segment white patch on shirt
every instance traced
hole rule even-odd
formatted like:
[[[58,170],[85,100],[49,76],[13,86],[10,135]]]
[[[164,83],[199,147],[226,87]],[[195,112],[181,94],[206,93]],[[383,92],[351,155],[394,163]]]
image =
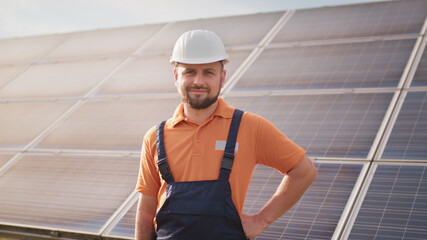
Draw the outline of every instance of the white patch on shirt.
[[[215,150],[220,150],[224,151],[225,150],[226,142],[227,141],[223,141],[217,140],[216,143]],[[239,144],[237,141],[235,147],[235,152],[238,152],[238,148]]]

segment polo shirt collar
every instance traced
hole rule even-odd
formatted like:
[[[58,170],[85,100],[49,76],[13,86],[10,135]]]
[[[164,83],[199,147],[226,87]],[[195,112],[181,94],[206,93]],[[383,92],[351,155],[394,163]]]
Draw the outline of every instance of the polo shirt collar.
[[[217,116],[224,118],[232,118],[234,112],[234,108],[228,105],[222,98],[218,98],[218,104],[217,108],[213,114],[214,117]],[[172,118],[172,127],[176,126],[177,124],[186,119],[184,113],[184,106],[182,102],[176,109]]]

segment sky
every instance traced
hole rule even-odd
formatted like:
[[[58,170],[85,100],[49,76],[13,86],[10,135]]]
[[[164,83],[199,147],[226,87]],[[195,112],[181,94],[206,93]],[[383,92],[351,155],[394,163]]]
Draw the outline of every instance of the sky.
[[[341,5],[366,2],[373,2],[381,0],[0,0],[0,39],[5,39],[83,31],[159,23],[217,17],[278,11]]]

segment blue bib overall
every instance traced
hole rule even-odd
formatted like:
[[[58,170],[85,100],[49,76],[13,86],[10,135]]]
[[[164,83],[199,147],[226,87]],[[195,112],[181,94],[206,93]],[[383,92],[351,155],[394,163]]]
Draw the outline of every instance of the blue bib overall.
[[[157,139],[158,165],[162,178],[167,182],[166,191],[166,198],[165,202],[156,215],[157,229],[156,228],[157,239],[182,240],[246,240],[240,218],[231,197],[231,188],[229,182],[229,178],[234,159],[234,154],[238,130],[243,113],[242,111],[236,109],[233,116],[223,157],[218,180],[179,182],[175,182],[166,159],[166,155],[163,138],[165,121],[157,127]]]

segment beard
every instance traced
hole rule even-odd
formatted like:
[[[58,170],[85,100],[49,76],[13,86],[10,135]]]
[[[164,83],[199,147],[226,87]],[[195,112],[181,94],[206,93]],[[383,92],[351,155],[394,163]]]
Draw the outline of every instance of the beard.
[[[186,88],[186,92],[185,94],[182,98],[182,102],[184,103],[188,103],[193,109],[195,109],[199,110],[208,108],[210,106],[217,101],[218,98],[220,93],[220,87],[217,93],[213,96],[209,96],[210,92],[211,92],[210,88],[206,87],[194,86],[189,86]],[[189,92],[194,89],[201,90],[206,90],[208,95],[206,98],[196,97],[191,97],[189,93]]]

